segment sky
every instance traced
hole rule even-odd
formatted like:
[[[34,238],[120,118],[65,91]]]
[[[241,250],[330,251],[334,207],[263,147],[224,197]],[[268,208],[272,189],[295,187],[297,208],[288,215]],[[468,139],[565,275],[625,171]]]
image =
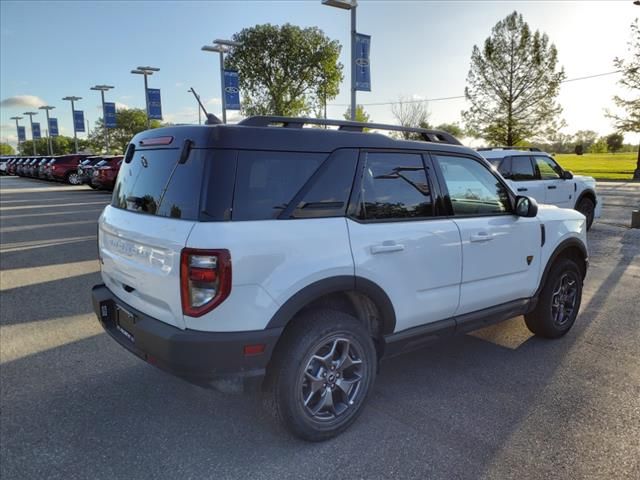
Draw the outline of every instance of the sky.
[[[73,135],[71,107],[62,97],[72,95],[84,97],[75,107],[83,110],[92,125],[101,115],[99,92],[88,90],[96,83],[116,86],[105,95],[119,107],[144,107],[143,77],[129,73],[134,67],[150,65],[161,69],[149,79],[149,87],[162,90],[164,121],[176,123],[198,123],[196,103],[188,88],[195,87],[209,111],[220,115],[219,55],[199,50],[217,38],[229,38],[243,28],[263,23],[316,26],[343,45],[340,61],[345,65],[345,76],[339,96],[329,103],[328,117],[341,119],[349,100],[349,12],[321,5],[320,0],[278,1],[90,1],[0,1],[0,9],[0,141],[16,144],[15,123],[9,118],[47,103],[57,108],[50,113],[58,119],[62,135]],[[565,68],[567,80],[614,71],[613,57],[629,55],[625,46],[630,38],[630,24],[640,11],[631,1],[418,1],[358,0],[357,31],[372,36],[371,61],[372,92],[358,92],[358,99],[375,122],[395,123],[389,105],[366,105],[396,101],[400,98],[431,99],[463,95],[473,46],[482,44],[495,23],[517,9],[532,28],[547,33],[559,52],[559,64]],[[558,99],[567,125],[564,134],[588,128],[604,135],[613,132],[611,121],[605,117],[605,109],[612,108],[611,98],[615,93],[630,95],[618,86],[619,73],[564,83]],[[460,121],[460,113],[467,106],[464,99],[428,101],[432,124]],[[640,133],[625,135],[625,141],[638,143]],[[45,127],[43,110],[33,119]]]

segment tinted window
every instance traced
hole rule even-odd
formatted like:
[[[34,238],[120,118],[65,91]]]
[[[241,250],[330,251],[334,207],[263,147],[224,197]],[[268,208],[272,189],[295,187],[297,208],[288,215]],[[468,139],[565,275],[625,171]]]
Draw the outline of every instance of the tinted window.
[[[561,178],[562,169],[551,159],[549,157],[541,156],[535,156],[534,158],[542,180],[555,179]]]
[[[193,150],[184,164],[177,164],[180,154],[180,149],[160,149],[136,151],[130,163],[123,163],[114,188],[112,206],[119,208],[152,215],[192,220],[198,219],[200,194],[204,159],[206,155],[206,150]]]
[[[429,217],[433,215],[433,203],[430,189],[421,155],[417,154],[389,153],[367,153],[364,167],[360,193],[360,205],[357,217],[364,220],[381,219],[400,219]]]
[[[326,158],[327,154],[317,154],[288,152],[244,151],[239,153],[232,216],[233,220],[260,220],[277,218],[320,165]]]
[[[511,160],[511,179],[517,181],[525,181],[537,179],[529,156],[514,156]]]
[[[344,149],[335,151],[310,180],[308,189],[303,192],[292,215],[295,218],[303,218],[337,216],[344,215],[351,190],[358,157],[358,151],[354,149]]]
[[[440,155],[436,155],[446,183],[455,215],[485,215],[506,213],[511,211],[510,200],[506,189],[487,167],[478,162],[468,158]]]

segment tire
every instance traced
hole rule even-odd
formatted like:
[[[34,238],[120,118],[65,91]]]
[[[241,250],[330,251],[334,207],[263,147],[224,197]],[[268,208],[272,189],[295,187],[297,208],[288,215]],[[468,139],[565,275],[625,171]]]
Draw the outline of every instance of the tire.
[[[377,368],[377,356],[373,341],[365,327],[355,317],[333,310],[312,310],[295,319],[293,324],[286,331],[274,355],[274,359],[268,371],[267,386],[268,406],[274,409],[277,418],[291,433],[304,440],[315,442],[327,440],[338,435],[350,426],[360,414],[374,382]]]
[[[576,210],[583,214],[587,220],[587,230],[590,229],[594,220],[595,208],[595,204],[590,198],[586,197],[580,200],[576,207]]]
[[[558,338],[566,334],[573,325],[580,307],[583,283],[583,279],[579,266],[574,262],[566,257],[557,261],[551,269],[541,292],[535,309],[525,316],[525,322],[529,330],[536,335],[545,338]]]

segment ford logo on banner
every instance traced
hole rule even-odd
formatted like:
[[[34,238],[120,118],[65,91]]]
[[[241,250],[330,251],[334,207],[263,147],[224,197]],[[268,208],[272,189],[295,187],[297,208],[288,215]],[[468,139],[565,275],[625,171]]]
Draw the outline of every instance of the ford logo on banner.
[[[18,137],[18,141],[21,142],[25,142],[26,140],[26,128],[23,126],[19,126],[17,127]]]
[[[85,131],[84,122],[84,116],[83,111],[75,110],[74,109],[73,114],[74,128],[76,132],[83,132]]]
[[[147,88],[148,108],[148,118],[153,119],[162,120],[162,116],[161,99],[160,89],[155,89]]]
[[[54,137],[59,136],[59,134],[58,123],[57,118],[49,118],[49,135],[50,137]]]
[[[116,108],[115,103],[111,102],[105,102],[104,105],[103,117],[104,119],[104,124],[106,128],[116,128],[117,125],[116,120]]]
[[[40,139],[41,137],[40,123],[34,122],[32,124],[32,137],[35,141],[35,139]]]
[[[355,72],[355,90],[364,91],[371,91],[370,64],[370,49],[371,37],[367,35],[356,33],[355,40],[356,57],[354,60],[355,64],[354,68]]]
[[[224,70],[224,100],[226,109],[231,110],[240,110],[239,83],[238,71]]]

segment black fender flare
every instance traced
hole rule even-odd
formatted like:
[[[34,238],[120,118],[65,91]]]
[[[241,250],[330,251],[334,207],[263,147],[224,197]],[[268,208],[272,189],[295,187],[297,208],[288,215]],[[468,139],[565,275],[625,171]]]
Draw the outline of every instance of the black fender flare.
[[[265,328],[284,328],[298,312],[314,301],[328,294],[342,292],[356,292],[366,295],[376,305],[381,316],[382,335],[387,335],[393,333],[396,323],[395,311],[392,303],[385,291],[378,285],[370,280],[356,276],[345,275],[325,278],[310,284],[300,290],[288,299],[276,312]]]
[[[547,280],[548,275],[554,263],[567,249],[577,247],[584,257],[584,262],[583,279],[585,275],[588,265],[588,253],[586,247],[582,241],[574,237],[563,240],[552,253],[547,262],[538,287],[534,296],[537,299]]]

